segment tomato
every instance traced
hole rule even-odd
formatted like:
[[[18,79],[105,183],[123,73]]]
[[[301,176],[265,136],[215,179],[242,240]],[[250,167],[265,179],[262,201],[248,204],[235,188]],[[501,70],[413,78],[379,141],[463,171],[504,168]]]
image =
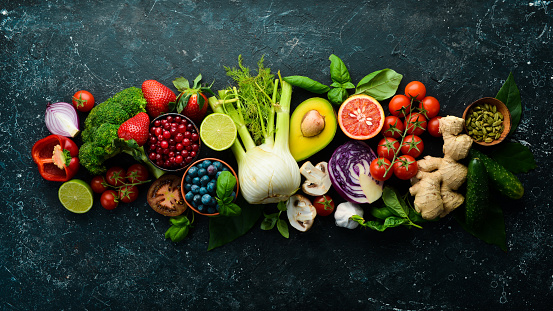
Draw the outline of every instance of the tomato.
[[[139,194],[138,187],[134,185],[130,186],[124,186],[119,189],[119,198],[121,202],[128,203],[135,201],[138,197]]]
[[[424,145],[423,141],[419,136],[413,135],[409,135],[404,138],[403,143],[400,150],[402,154],[411,156],[414,158],[418,158],[422,153],[424,149]]]
[[[144,182],[148,180],[148,169],[143,165],[138,163],[132,165],[127,169],[126,174],[126,179],[131,183],[137,183]]]
[[[405,94],[409,99],[413,98],[417,100],[417,101],[421,101],[426,95],[426,88],[423,83],[422,83],[418,81],[413,81],[409,83],[408,83],[406,87],[405,88]]]
[[[102,206],[107,210],[111,210],[115,209],[118,205],[119,201],[117,192],[114,190],[107,190],[102,193],[100,201]]]
[[[417,174],[418,169],[418,165],[416,161],[412,156],[408,155],[402,155],[397,158],[393,165],[394,175],[400,179],[407,180],[413,177]]]
[[[410,121],[406,123],[407,129],[407,133],[409,134],[413,134],[419,136],[426,130],[427,126],[427,119],[422,114],[418,113],[413,113],[410,118],[409,120]]]
[[[395,154],[400,147],[400,143],[395,138],[389,137],[384,137],[379,143],[377,149],[377,153],[378,157],[382,157],[387,159],[391,161],[393,158]]]
[[[436,116],[434,117],[428,121],[427,128],[429,134],[435,137],[441,137],[442,135],[439,131],[439,119],[443,118],[440,116]]]
[[[323,216],[327,216],[333,212],[335,207],[335,204],[331,197],[327,195],[323,195],[315,198],[313,202],[313,206],[316,208],[317,214],[318,215]]]
[[[402,118],[409,113],[411,106],[411,101],[407,96],[399,94],[400,95],[396,95],[390,100],[389,105],[389,110],[392,115]]]
[[[396,116],[391,115],[393,116],[388,116],[385,118],[383,127],[381,130],[384,136],[396,138],[400,138],[403,133],[404,129],[404,125],[402,121]]]
[[[391,166],[391,162],[388,159],[380,157],[373,160],[370,165],[370,173],[372,177],[373,178],[377,180],[384,181],[390,178],[393,174],[391,168],[386,174],[386,170]]]
[[[73,95],[72,99],[72,103],[75,108],[79,111],[84,112],[89,112],[94,106],[95,101],[93,95],[89,92],[84,90],[80,90]]]
[[[430,119],[438,115],[438,114],[440,110],[440,106],[439,101],[435,98],[431,96],[425,96],[419,104],[419,110],[422,114],[426,116],[427,119]]]
[[[109,168],[106,174],[106,179],[107,183],[113,186],[121,186],[125,184],[126,172],[123,168],[116,166]]]
[[[91,181],[90,185],[92,189],[95,193],[102,193],[108,189],[107,186],[107,184],[103,176],[95,176]]]

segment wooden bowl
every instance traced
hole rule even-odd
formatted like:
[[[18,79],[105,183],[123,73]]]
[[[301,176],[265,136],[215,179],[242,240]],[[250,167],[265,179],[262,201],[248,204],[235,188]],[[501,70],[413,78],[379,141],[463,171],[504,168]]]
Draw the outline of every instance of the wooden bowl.
[[[185,186],[186,182],[185,179],[191,167],[192,167],[206,160],[217,161],[223,164],[223,166],[227,167],[232,174],[233,174],[236,179],[236,183],[235,190],[236,195],[235,200],[238,195],[239,189],[238,177],[236,173],[230,165],[223,161],[219,159],[215,158],[204,158],[194,162],[188,166],[185,172],[182,177],[181,184],[181,190],[182,196],[187,206],[195,212],[201,215],[210,216],[218,216],[219,214],[218,212],[214,213],[207,213],[201,212],[185,199],[187,190],[186,192]]]
[[[503,117],[503,130],[498,138],[490,142],[481,141],[477,141],[473,136],[469,134],[475,143],[484,146],[490,146],[498,144],[504,140],[509,133],[511,129],[511,115],[506,105],[498,99],[490,97],[486,97],[478,100],[469,105],[465,110],[463,114],[463,118],[465,121],[465,125],[464,123],[466,133],[468,134],[470,130],[467,130],[467,120],[470,116],[470,113],[474,107],[478,105],[487,104],[495,108],[497,112],[501,113]]]

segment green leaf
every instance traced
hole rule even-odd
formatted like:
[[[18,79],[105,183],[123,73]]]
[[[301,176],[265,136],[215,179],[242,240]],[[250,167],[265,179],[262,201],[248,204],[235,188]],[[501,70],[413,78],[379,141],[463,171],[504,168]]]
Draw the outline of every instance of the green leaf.
[[[331,62],[330,67],[330,72],[332,81],[337,82],[341,84],[344,84],[348,82],[351,82],[351,78],[348,70],[343,62],[340,58],[333,54],[328,58]]]
[[[387,99],[391,97],[395,94],[403,76],[391,69],[385,69],[378,71],[374,72],[364,77],[358,84],[356,88],[355,94],[360,94],[362,93],[371,96],[377,100],[380,101]]]
[[[194,80],[193,88],[196,89],[198,89],[200,86],[200,81],[202,80],[202,76],[200,73]]]
[[[343,88],[334,88],[329,91],[327,95],[330,102],[335,105],[340,105],[347,99],[348,95],[347,91]]]
[[[410,219],[397,217],[393,216],[389,216],[391,217],[386,218],[384,222],[384,226],[388,228],[396,227],[406,223],[410,221],[408,220]]]
[[[490,202],[490,206],[487,210],[487,214],[484,221],[486,225],[475,228],[471,228],[466,224],[464,215],[465,213],[465,208],[459,208],[456,210],[455,217],[458,222],[462,227],[465,230],[477,238],[489,244],[496,245],[500,247],[503,251],[507,251],[506,236],[504,218],[502,210],[496,202]]]
[[[190,86],[189,82],[186,78],[182,77],[178,77],[180,78],[176,78],[173,82],[173,84],[175,87],[179,92],[183,92],[185,90],[190,88]]]
[[[233,192],[236,185],[236,179],[232,173],[228,171],[223,171],[219,176],[217,179],[216,188],[216,192],[217,196],[221,199],[231,196],[232,192]]]
[[[524,173],[536,168],[536,163],[533,155],[529,148],[519,143],[513,142],[503,142],[496,147],[489,156],[492,158],[508,170],[515,174]]]
[[[209,238],[208,251],[226,244],[245,234],[255,225],[262,213],[262,207],[250,204],[240,196],[237,201],[237,204],[242,207],[242,211],[239,216],[231,217],[209,217]]]
[[[282,79],[295,87],[296,86],[317,94],[322,94],[327,92],[331,89],[329,87],[321,83],[304,76],[289,76]]]
[[[286,201],[280,201],[279,203],[278,201],[277,207],[279,211],[285,211],[287,210]]]
[[[183,241],[189,233],[190,227],[189,225],[185,226],[177,226],[173,225],[166,231],[165,236],[166,239],[170,239],[174,242],[177,243]]]
[[[238,216],[240,215],[242,211],[240,207],[237,204],[233,203],[230,203],[226,204],[220,204],[219,207],[219,214],[222,216],[231,217]]]
[[[509,110],[511,115],[511,129],[509,134],[513,134],[518,126],[521,116],[522,112],[520,92],[514,80],[512,71],[503,85],[496,96],[496,98],[503,102]]]
[[[288,238],[289,238],[289,234],[288,225],[286,221],[282,219],[278,219],[277,224],[277,228],[283,237]]]
[[[265,217],[261,224],[261,229],[264,230],[269,230],[273,229],[276,223],[277,223],[278,217],[275,217],[271,218]],[[278,216],[278,213],[275,214]]]
[[[184,215],[178,215],[180,216],[175,216],[170,218],[170,221],[173,225],[178,226],[186,226],[191,224],[190,220]]]
[[[385,186],[383,190],[382,198],[385,204],[391,211],[394,215],[404,218],[408,218],[409,213],[409,209],[403,200],[397,194],[393,188]]]
[[[372,206],[369,211],[372,216],[376,218],[381,219],[383,220],[392,215],[392,213],[390,209],[386,207],[382,207],[378,208],[379,207]]]

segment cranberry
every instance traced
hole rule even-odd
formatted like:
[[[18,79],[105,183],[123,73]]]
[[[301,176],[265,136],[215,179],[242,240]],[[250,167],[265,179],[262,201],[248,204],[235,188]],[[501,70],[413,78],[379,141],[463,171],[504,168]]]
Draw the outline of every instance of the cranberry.
[[[196,142],[197,140],[198,142],[199,137],[200,136],[196,133],[192,133],[191,136],[192,141]]]
[[[199,149],[199,145],[197,144],[192,144],[192,150],[197,152]]]
[[[154,134],[157,136],[161,135],[162,133],[162,128],[160,127],[156,127],[155,130]]]
[[[186,150],[183,150],[181,153],[183,157],[187,157],[189,154],[190,153]]]
[[[154,151],[156,149],[157,145],[158,144],[151,144],[149,150]]]
[[[160,141],[164,140],[164,139],[163,135],[158,135],[157,137],[158,141]]]
[[[196,151],[192,151],[189,153],[190,157],[194,158],[196,155],[197,154]]]
[[[178,133],[174,136],[176,137],[174,138],[176,142],[182,142],[183,138],[184,140],[184,135],[182,133]]]
[[[185,133],[186,131],[186,126],[182,124],[179,124],[177,128],[177,131],[180,133]]]
[[[165,149],[169,147],[169,143],[166,141],[161,141],[161,148],[164,148]]]
[[[184,159],[183,158],[181,155],[177,155],[176,157],[175,155],[175,163],[180,164],[182,163]]]
[[[157,155],[155,152],[151,152],[149,155],[149,159],[151,160],[155,160]]]
[[[154,121],[154,125],[155,127],[159,127],[161,125],[161,121],[159,119]]]
[[[169,158],[170,157],[171,158],[175,156],[175,152],[171,151],[168,153]]]
[[[176,141],[172,138],[170,138],[168,142],[169,142],[170,145],[175,145],[176,143]]]
[[[187,163],[191,163],[193,161],[193,157],[189,156],[185,157],[186,164]]]
[[[168,139],[171,137],[171,133],[167,130],[166,130],[164,131],[163,132],[163,138]]]
[[[191,151],[192,150],[192,146],[190,145],[186,146],[185,145],[185,149],[188,151]]]
[[[188,123],[187,125],[187,129],[190,130],[194,129],[194,125],[192,123]]]
[[[160,146],[156,148],[156,153],[161,154],[163,150],[162,146],[161,148],[161,143],[160,141]]]
[[[157,142],[157,138],[153,136],[149,138],[150,145],[151,144],[156,144]],[[152,149],[156,148],[154,147],[155,148],[150,148]]]
[[[182,119],[180,116],[175,116],[174,120],[176,123],[180,123]]]
[[[173,121],[173,117],[170,115],[166,117],[167,122],[172,122]]]
[[[183,118],[180,123],[185,126],[187,126],[188,122],[185,118]]]
[[[182,141],[182,143],[184,146],[188,146],[192,143],[191,142],[188,138],[184,138]]]
[[[171,127],[170,132],[171,135],[174,136],[175,136],[177,132],[177,128],[175,127]]]
[[[171,151],[167,148],[162,150],[162,154],[166,155]]]
[[[161,160],[162,159],[162,155],[160,153],[156,153],[155,159],[157,160]]]
[[[163,127],[165,130],[169,130],[171,127],[170,123],[165,123],[164,125],[163,123]]]
[[[176,150],[180,151],[184,149],[184,145],[181,143],[177,143],[175,147],[176,147]]]

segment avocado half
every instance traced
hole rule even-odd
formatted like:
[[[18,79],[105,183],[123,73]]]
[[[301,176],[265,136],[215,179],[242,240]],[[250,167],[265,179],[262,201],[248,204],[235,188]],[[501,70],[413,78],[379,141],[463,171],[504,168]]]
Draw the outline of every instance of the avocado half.
[[[306,100],[296,107],[292,114],[290,121],[289,147],[292,155],[296,161],[301,161],[313,155],[325,147],[331,142],[335,135],[337,127],[337,121],[335,112],[330,102],[323,98],[315,97]],[[308,133],[309,137],[302,132],[302,122],[307,118],[314,115],[320,116],[324,121],[324,125],[321,132],[315,135]]]

